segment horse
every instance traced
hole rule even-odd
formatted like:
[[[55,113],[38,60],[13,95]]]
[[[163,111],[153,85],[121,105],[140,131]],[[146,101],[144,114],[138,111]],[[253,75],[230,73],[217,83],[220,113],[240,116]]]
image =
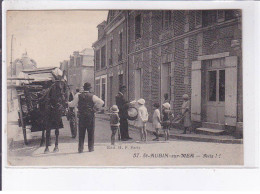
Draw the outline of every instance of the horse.
[[[65,82],[60,80],[56,80],[49,88],[45,90],[43,95],[40,100],[40,104],[41,120],[43,130],[42,131],[41,147],[44,143],[45,140],[45,148],[44,153],[48,153],[49,151],[51,130],[55,128],[55,146],[53,152],[58,152],[59,150],[58,145],[59,129],[64,127],[63,126],[62,119],[63,114],[63,110],[65,109],[68,99],[67,92],[66,93],[67,87],[67,86]],[[46,132],[46,138],[44,138],[45,136],[45,130]]]

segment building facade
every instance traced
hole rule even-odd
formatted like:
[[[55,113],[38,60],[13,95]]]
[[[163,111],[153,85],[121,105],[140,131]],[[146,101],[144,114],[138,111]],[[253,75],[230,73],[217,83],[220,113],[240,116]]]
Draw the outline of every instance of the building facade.
[[[67,80],[71,90],[75,93],[77,88],[78,89],[82,90],[83,88],[84,83],[87,82],[91,83],[92,87],[94,84],[94,57],[93,50],[91,49],[85,49],[80,52],[78,51],[74,51],[69,60],[65,60],[61,62],[60,63],[60,68],[65,74],[67,78]]]
[[[194,127],[201,126],[209,128],[215,128],[229,130],[233,130],[242,125],[243,117],[242,64],[242,41],[241,12],[238,10],[186,10],[162,11],[137,10],[133,11],[120,11],[114,19],[120,15],[125,17],[121,25],[125,26],[126,43],[124,44],[126,52],[126,67],[122,69],[126,77],[125,82],[128,88],[128,99],[131,100],[142,98],[146,99],[146,105],[151,116],[153,103],[158,102],[162,104],[166,92],[169,96],[171,106],[174,111],[175,115],[180,114],[183,94],[188,94],[191,99],[191,115]],[[105,25],[104,29],[113,24],[109,25],[110,11],[108,15],[108,21]],[[104,71],[103,75],[109,76],[109,71]],[[106,52],[109,53],[111,49],[106,45]],[[120,25],[115,24],[113,29],[117,29]],[[112,99],[116,95],[116,91],[113,91]],[[111,92],[108,86],[107,95]],[[106,37],[112,32],[108,33],[104,33]],[[95,74],[99,73],[95,68]],[[104,69],[108,68],[107,64]]]
[[[127,46],[127,28],[126,17],[127,12],[120,11],[114,10],[116,11],[109,11],[108,16],[108,20],[103,22],[98,25],[98,39],[93,45],[95,53],[95,94],[102,98],[105,103],[105,107],[111,107],[115,102],[115,96],[118,92],[120,86],[127,84]]]

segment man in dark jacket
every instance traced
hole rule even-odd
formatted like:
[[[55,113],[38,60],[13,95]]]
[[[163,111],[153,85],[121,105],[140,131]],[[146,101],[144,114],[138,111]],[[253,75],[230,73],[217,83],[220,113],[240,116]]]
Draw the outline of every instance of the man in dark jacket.
[[[105,102],[96,96],[90,93],[91,85],[90,83],[86,82],[84,85],[84,91],[75,95],[73,101],[68,103],[69,107],[73,107],[77,106],[78,107],[79,127],[79,143],[78,152],[82,154],[84,147],[84,142],[86,131],[87,129],[88,135],[88,148],[90,152],[94,151],[94,132],[95,114],[95,110],[101,107],[104,103]]]
[[[128,127],[127,114],[128,114],[127,111],[129,107],[129,104],[127,100],[126,101],[124,95],[126,91],[126,86],[121,86],[119,90],[119,92],[116,96],[116,105],[117,105],[119,109],[120,125],[121,140],[124,141],[126,141],[131,139],[133,139],[129,137]]]

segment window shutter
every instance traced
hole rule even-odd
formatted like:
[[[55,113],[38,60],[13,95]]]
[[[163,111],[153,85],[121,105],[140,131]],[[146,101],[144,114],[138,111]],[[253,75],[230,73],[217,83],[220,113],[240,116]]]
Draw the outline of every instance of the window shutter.
[[[237,56],[232,56],[230,57],[226,57],[225,60],[226,69],[225,70],[225,81],[226,79],[225,88],[225,124],[231,126],[236,126],[237,118]]]
[[[191,102],[191,119],[194,121],[201,121],[201,61],[193,61],[192,64],[192,74],[191,85],[192,89]]]

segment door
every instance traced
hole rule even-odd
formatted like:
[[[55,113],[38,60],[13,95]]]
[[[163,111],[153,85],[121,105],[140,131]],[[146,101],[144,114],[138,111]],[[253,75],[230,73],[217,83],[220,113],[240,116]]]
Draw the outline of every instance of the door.
[[[161,103],[165,102],[164,101],[164,96],[167,92],[168,96],[168,100],[169,100],[172,98],[170,97],[171,93],[171,65],[170,63],[165,63],[167,64],[162,64],[161,69]]]
[[[102,75],[101,80],[101,98],[104,102],[104,106],[107,106],[107,80],[105,76],[103,77]]]
[[[136,71],[135,69],[135,100],[137,100],[141,98],[141,69],[137,69]]]
[[[206,118],[207,122],[209,122],[223,124],[225,123],[225,70],[223,66],[224,66],[224,59],[214,59],[216,60],[211,60],[206,67],[206,98]]]
[[[109,79],[109,85],[110,83],[109,87],[110,85],[109,89],[109,93],[110,95],[109,94],[110,102],[109,106],[111,107],[113,104],[113,97],[114,99],[113,92],[113,77],[112,75]]]

